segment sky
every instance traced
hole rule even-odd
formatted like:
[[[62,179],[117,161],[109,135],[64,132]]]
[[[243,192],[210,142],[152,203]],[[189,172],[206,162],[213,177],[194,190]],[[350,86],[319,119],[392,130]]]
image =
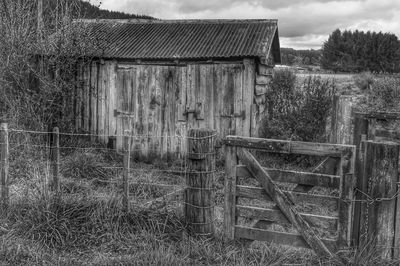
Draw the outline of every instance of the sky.
[[[400,0],[338,0],[334,1],[328,0],[101,0],[100,8],[110,10],[121,11],[128,13],[148,15],[162,19],[278,19],[278,25],[281,47],[288,47],[298,49],[319,49],[335,29],[347,30],[356,30],[354,29],[388,32],[396,34],[400,40]],[[98,4],[100,0],[90,0],[94,4]]]

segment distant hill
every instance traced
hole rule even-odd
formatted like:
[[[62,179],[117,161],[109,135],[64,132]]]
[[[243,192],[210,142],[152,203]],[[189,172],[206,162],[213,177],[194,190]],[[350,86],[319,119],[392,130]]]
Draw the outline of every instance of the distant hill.
[[[58,9],[63,7],[62,1],[76,1],[74,2],[69,2],[73,4],[72,5],[74,14],[75,17],[89,19],[132,19],[136,18],[147,19],[155,19],[155,18],[145,15],[130,14],[122,12],[105,10],[86,1],[80,0],[61,0],[57,1],[53,0],[43,0],[43,4],[44,16],[46,18],[46,15],[55,13],[57,9],[57,3],[59,4]],[[47,16],[48,17],[52,16]]]
[[[321,50],[296,50],[292,48],[281,48],[281,56],[282,64],[291,66],[294,65],[303,67],[306,66],[320,66],[320,64],[322,52]]]
[[[99,8],[99,7],[85,1],[80,1],[80,10],[82,18],[93,19],[101,18],[102,19],[131,19],[135,18],[148,19],[153,19],[155,18],[145,15],[129,14],[127,13],[115,11],[111,11]]]

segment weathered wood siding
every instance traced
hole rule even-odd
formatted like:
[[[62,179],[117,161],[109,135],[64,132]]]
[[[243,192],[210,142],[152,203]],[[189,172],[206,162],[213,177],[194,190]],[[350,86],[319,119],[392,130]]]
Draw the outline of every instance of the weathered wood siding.
[[[133,135],[131,148],[138,156],[151,157],[160,155],[169,156],[183,155],[186,151],[186,141],[184,137],[189,128],[207,128],[216,130],[221,138],[231,133],[243,136],[257,136],[257,122],[260,118],[260,113],[254,99],[256,76],[255,64],[253,60],[247,59],[242,62],[202,64],[192,64],[171,66],[124,63],[114,61],[94,62],[89,66],[79,68],[78,78],[81,80],[82,88],[76,92],[76,129],[85,131],[100,135],[99,139],[104,142],[108,142],[109,136],[116,136],[117,149],[122,148],[122,136],[127,129]]]

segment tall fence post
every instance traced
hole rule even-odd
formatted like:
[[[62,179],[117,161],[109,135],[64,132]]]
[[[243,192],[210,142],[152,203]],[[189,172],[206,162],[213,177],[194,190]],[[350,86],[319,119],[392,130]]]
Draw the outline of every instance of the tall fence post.
[[[364,200],[361,223],[361,236],[360,243],[367,243],[368,240],[374,240],[381,257],[387,259],[392,257],[393,243],[396,247],[396,241],[398,236],[395,237],[395,219],[398,176],[399,144],[391,142],[379,142],[367,141],[362,143],[365,145],[364,162],[364,177],[367,183],[367,191],[362,192],[366,194]]]
[[[237,178],[236,169],[238,163],[237,150],[237,146],[225,146],[225,170],[226,176],[224,182],[224,197],[225,195],[224,204],[224,234],[225,240],[233,240],[235,232],[234,231],[236,223],[236,216],[235,212],[236,208],[236,188]]]
[[[60,191],[60,181],[59,174],[60,168],[59,170],[60,164],[60,154],[59,133],[59,129],[60,128],[57,127],[53,128],[52,136],[51,151],[51,164],[52,184],[52,190],[58,194]]]
[[[187,186],[184,199],[185,201],[184,212],[186,220],[191,227],[192,233],[199,236],[213,237],[214,233],[214,200],[215,196],[214,192],[215,152],[215,143],[216,135],[215,131],[204,129],[191,129],[188,133],[188,159],[187,166],[188,170],[186,182]]]
[[[1,143],[0,145],[1,149],[0,153],[1,165],[1,200],[2,208],[5,209],[8,207],[9,203],[9,181],[8,179],[9,163],[8,159],[9,155],[9,146],[8,131],[8,127],[7,123],[1,123],[0,128],[0,133]]]
[[[130,207],[129,204],[129,181],[130,163],[131,151],[130,138],[130,134],[129,130],[124,132],[123,141],[123,147],[124,151],[123,158],[123,208],[124,208],[126,212],[128,212]]]

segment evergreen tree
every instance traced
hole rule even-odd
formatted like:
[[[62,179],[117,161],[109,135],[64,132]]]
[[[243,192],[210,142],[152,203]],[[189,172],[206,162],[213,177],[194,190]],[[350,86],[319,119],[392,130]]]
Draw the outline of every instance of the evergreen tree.
[[[390,73],[399,72],[400,56],[400,42],[396,35],[390,33],[354,31],[341,31],[337,29],[329,36],[328,40],[324,43],[323,48],[321,62],[323,68],[335,71],[352,72],[368,71],[380,73]]]

